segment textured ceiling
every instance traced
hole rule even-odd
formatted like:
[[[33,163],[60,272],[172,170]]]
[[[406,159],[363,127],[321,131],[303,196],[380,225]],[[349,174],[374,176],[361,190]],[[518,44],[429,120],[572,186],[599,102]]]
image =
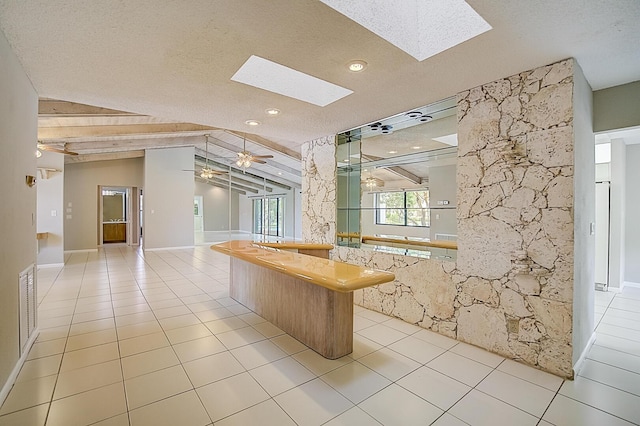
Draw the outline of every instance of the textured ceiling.
[[[459,91],[528,69],[575,56],[594,90],[640,79],[640,0],[526,0],[492,1],[472,0],[468,2],[494,29],[422,62],[417,60],[317,0],[188,0],[85,1],[63,0],[0,0],[0,26],[22,63],[40,96],[148,115],[176,121],[254,133],[295,149],[303,142],[354,127],[454,95]],[[229,80],[232,75],[253,54],[352,90],[352,94],[323,108]],[[345,65],[356,58],[370,64],[363,73],[348,73]],[[265,108],[281,109],[279,117],[266,117]],[[261,120],[262,126],[250,129],[244,122],[249,119]]]

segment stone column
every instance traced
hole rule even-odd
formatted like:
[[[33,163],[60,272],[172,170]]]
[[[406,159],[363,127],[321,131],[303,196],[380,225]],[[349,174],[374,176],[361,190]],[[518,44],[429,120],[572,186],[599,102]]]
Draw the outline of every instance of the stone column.
[[[303,178],[302,191],[302,238],[304,242],[327,243],[334,244],[336,237],[336,149],[335,136],[331,135],[305,143],[302,147],[302,174]]]
[[[572,313],[574,266],[574,140],[573,118],[574,61],[570,59],[476,87],[458,95],[458,160],[457,179],[459,251],[454,280],[459,288],[457,324],[457,338],[565,377],[572,377]],[[498,294],[491,304],[474,296],[480,287]]]

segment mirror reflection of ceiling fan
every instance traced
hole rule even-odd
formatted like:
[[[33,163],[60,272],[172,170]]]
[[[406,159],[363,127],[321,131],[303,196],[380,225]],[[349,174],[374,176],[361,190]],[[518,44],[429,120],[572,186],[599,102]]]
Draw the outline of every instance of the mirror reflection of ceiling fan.
[[[242,169],[246,169],[250,167],[252,163],[267,164],[263,159],[273,158],[273,155],[253,155],[248,151],[246,149],[246,134],[243,140],[243,151],[237,153],[236,165]]]
[[[198,176],[204,179],[211,179],[218,175],[222,175],[228,173],[227,171],[214,170],[209,166],[208,161],[208,140],[211,135],[207,134],[203,136],[205,136],[205,165],[201,168],[199,174],[197,170],[190,169],[192,170],[182,170],[185,171],[190,171],[195,172],[196,176]]]
[[[38,158],[41,157],[42,153],[41,151],[45,151],[59,153],[67,155],[78,155],[78,153],[71,151],[67,150],[66,147],[61,148],[56,146],[51,145],[42,143],[43,142],[39,141],[37,143],[37,148],[36,155]]]

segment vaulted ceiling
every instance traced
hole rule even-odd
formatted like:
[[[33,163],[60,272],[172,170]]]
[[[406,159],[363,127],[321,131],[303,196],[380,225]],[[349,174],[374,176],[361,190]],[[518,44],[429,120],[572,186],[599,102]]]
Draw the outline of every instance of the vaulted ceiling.
[[[172,146],[188,143],[204,148],[204,134],[212,134],[217,155],[228,157],[241,148],[246,133],[248,149],[257,154],[271,154],[276,157],[261,171],[273,176],[284,176],[291,182],[299,182],[299,147],[303,142],[351,128],[443,99],[465,89],[568,57],[576,57],[594,91],[640,79],[640,3],[636,0],[526,0],[492,1],[471,0],[467,1],[493,28],[489,31],[421,62],[318,0],[170,0],[102,1],[84,2],[69,0],[0,0],[0,26],[42,99],[39,138],[48,143],[67,143],[68,148],[84,154],[132,153],[150,146]],[[230,79],[252,54],[354,91],[349,96],[322,107],[233,81]],[[348,72],[346,65],[356,59],[367,61],[368,67],[360,73]],[[273,118],[264,111],[275,107],[282,112]],[[255,128],[244,123],[250,119],[262,122]],[[429,0],[417,3],[429,8]]]

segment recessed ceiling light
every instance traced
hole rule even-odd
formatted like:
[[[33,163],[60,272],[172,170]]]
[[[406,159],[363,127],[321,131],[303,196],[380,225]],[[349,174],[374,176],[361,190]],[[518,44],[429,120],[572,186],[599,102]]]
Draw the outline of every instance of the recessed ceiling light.
[[[421,148],[420,146],[413,146],[412,149],[417,150]]]
[[[399,151],[393,150],[387,152],[390,154],[394,154],[398,152]]]
[[[275,108],[270,108],[265,111],[268,115],[274,116],[280,114],[280,110]]]
[[[276,174],[281,175],[282,175],[282,172],[279,172]]]
[[[425,114],[423,115],[421,115],[418,119],[418,121],[423,122],[428,122],[433,120],[433,117],[429,115]]]
[[[421,116],[423,114],[419,111],[412,111],[405,114],[405,115],[410,118],[416,118]]]
[[[259,121],[255,120],[246,120],[245,123],[246,124],[250,126],[257,126],[261,124]]]
[[[393,133],[393,126],[391,125],[383,125],[381,128],[381,133],[384,134],[389,134]]]
[[[349,71],[354,72],[360,72],[364,70],[367,66],[367,62],[360,60],[356,60],[349,63],[348,66]]]
[[[343,162],[347,163],[351,161],[349,159],[345,159],[344,158]]]
[[[321,0],[325,4],[381,37],[418,60],[422,61],[488,31],[493,28],[464,0],[437,0],[428,2],[416,1],[405,1],[401,2],[383,1]]]
[[[231,80],[299,100],[323,107],[353,93],[353,91],[282,65],[257,56],[253,55],[236,71]]]

